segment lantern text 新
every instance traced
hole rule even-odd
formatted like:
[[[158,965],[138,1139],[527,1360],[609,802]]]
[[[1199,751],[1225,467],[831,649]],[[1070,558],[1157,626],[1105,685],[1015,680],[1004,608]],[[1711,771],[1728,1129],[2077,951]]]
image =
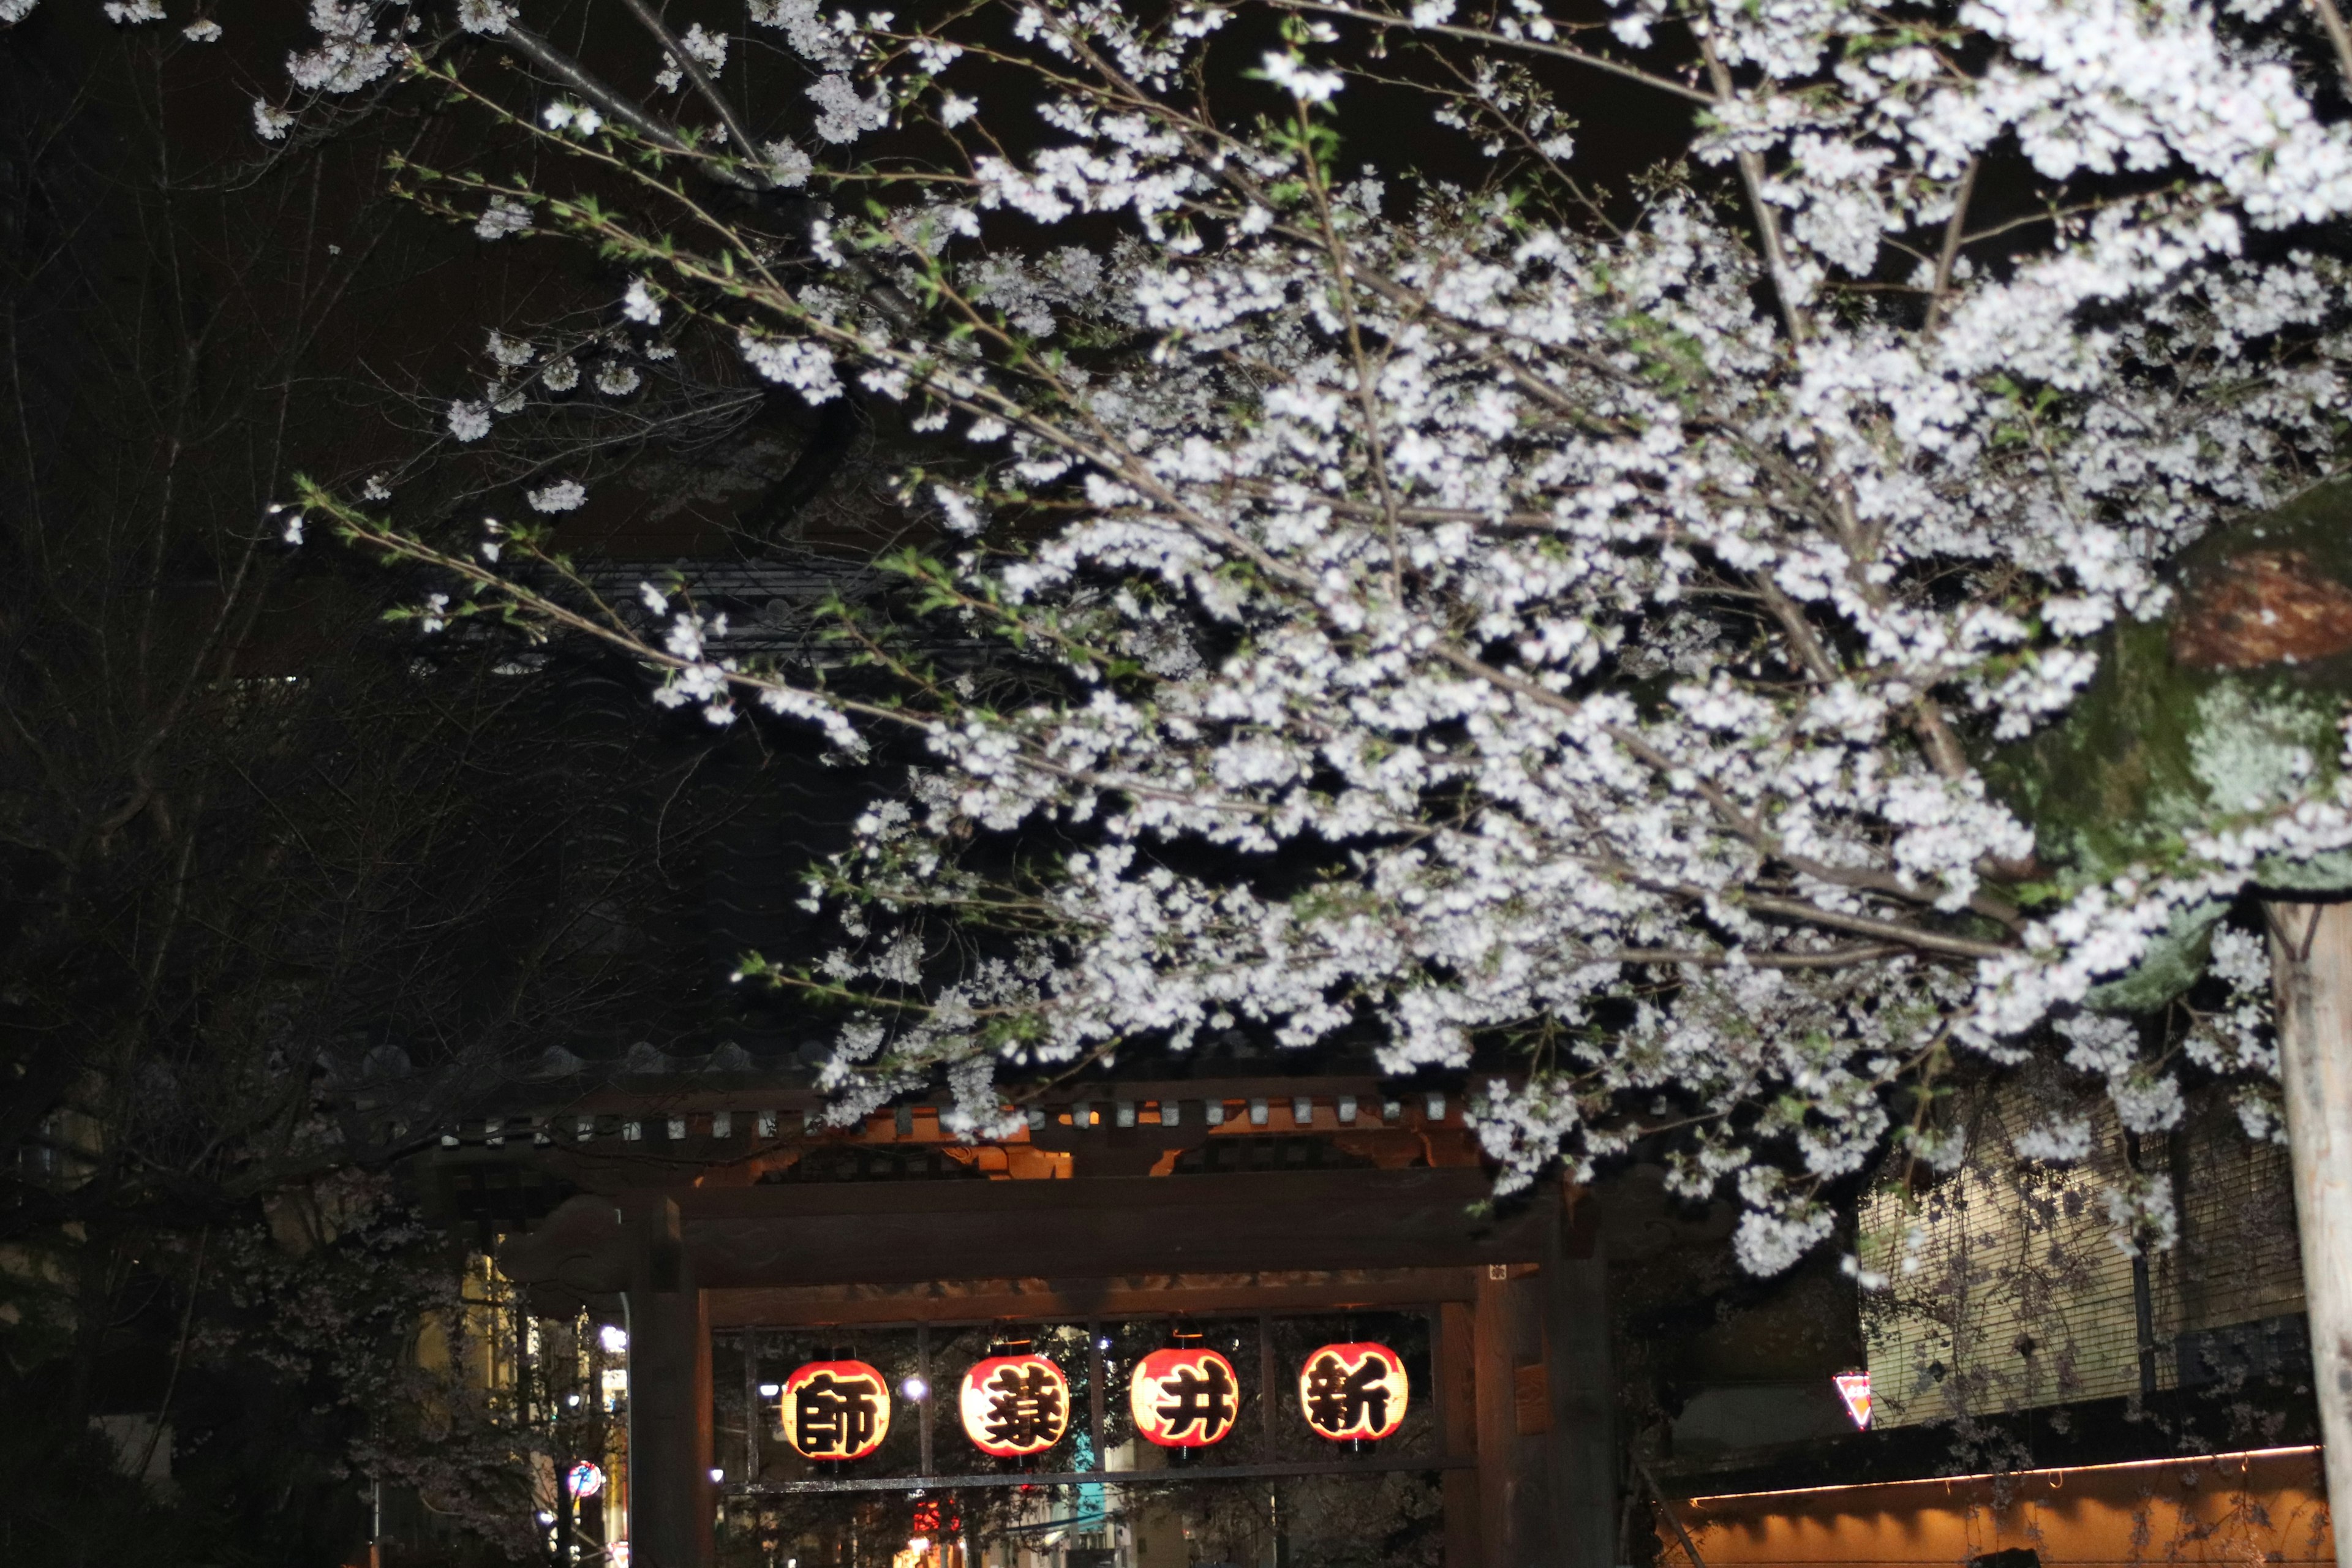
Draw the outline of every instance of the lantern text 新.
[[[1298,1378],[1300,1406],[1307,1421],[1318,1436],[1336,1441],[1384,1439],[1402,1426],[1409,1397],[1409,1383],[1402,1360],[1386,1345],[1370,1342],[1327,1344],[1307,1356]]]

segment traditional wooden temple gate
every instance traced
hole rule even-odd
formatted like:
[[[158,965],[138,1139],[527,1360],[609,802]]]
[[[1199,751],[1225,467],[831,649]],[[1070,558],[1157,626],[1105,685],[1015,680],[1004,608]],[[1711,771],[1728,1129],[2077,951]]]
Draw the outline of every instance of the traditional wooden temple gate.
[[[937,1472],[928,1406],[916,1472],[764,1479],[714,1442],[713,1336],[754,1330],[945,1332],[949,1325],[1097,1323],[1132,1319],[1274,1323],[1277,1314],[1370,1311],[1426,1315],[1429,1436],[1413,1452],[1230,1464],[1188,1471],[1185,1479],[1244,1480],[1407,1468],[1442,1475],[1446,1568],[1609,1568],[1618,1553],[1602,1262],[1561,1192],[1488,1208],[1489,1182],[1456,1104],[1437,1094],[1401,1097],[1372,1080],[1235,1079],[1102,1085],[1033,1105],[1025,1132],[975,1147],[953,1141],[930,1106],[900,1107],[848,1130],[824,1127],[814,1096],[752,1087],[594,1090],[562,1107],[469,1128],[441,1153],[445,1174],[527,1167],[574,1194],[499,1249],[501,1268],[556,1311],[625,1318],[630,1339],[630,1534],[635,1568],[708,1568],[719,1502],[793,1491],[923,1492],[1025,1481],[1121,1483],[1104,1465],[1101,1365],[1086,1377],[1097,1434],[1086,1468],[1013,1477]],[[1260,1408],[1270,1412],[1280,1378],[1270,1331],[1258,1334]]]

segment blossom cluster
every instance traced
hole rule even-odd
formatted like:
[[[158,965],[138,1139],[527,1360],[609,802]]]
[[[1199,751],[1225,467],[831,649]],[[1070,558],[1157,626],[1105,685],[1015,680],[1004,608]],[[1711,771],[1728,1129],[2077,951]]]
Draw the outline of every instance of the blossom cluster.
[[[1739,1194],[1745,1260],[1778,1268],[1828,1233],[1819,1193],[1900,1136],[1930,1162],[1952,1152],[1894,1092],[1961,1046],[2005,1060],[2044,1048],[2108,1082],[2127,1127],[2165,1126],[2180,1093],[2123,1029],[2081,1013],[2187,911],[2221,909],[2266,864],[2352,847],[2352,797],[2331,765],[2181,835],[2166,859],[2049,887],[2033,824],[1980,762],[2064,713],[2097,675],[2104,633],[2167,610],[2167,563],[2199,537],[2324,475],[2347,405],[2343,278],[2319,231],[2352,211],[2352,139],[2335,83],[2290,64],[2319,35],[2300,12],[2159,0],[1975,0],[1951,6],[1620,0],[1612,31],[1628,47],[1678,38],[1687,74],[1593,50],[1531,0],[1487,10],[1270,0],[1286,40],[1244,81],[1195,91],[1232,6],[1184,4],[1156,23],[1105,0],[1037,0],[931,30],[782,0],[751,10],[805,65],[804,121],[710,167],[734,182],[829,188],[806,152],[921,124],[967,154],[958,175],[920,152],[816,214],[792,264],[702,205],[598,222],[592,237],[639,268],[619,310],[646,326],[680,303],[728,333],[751,373],[823,402],[856,386],[947,446],[907,493],[971,549],[936,570],[934,605],[1049,667],[1019,701],[984,705],[935,681],[884,721],[919,726],[934,763],[814,883],[842,942],[800,983],[866,1007],[844,1032],[830,1079],[853,1110],[944,1072],[970,1131],[1002,1121],[993,1063],[1054,1064],[1247,1031],[1290,1047],[1368,1040],[1389,1072],[1476,1070],[1480,1131],[1509,1185],[1592,1164],[1661,1123],[1682,1126],[1681,1186]],[[1692,110],[1697,174],[1657,182],[1630,220],[1587,198],[1538,68],[1608,68]],[[1479,189],[1339,167],[1357,72],[1403,80],[1398,40],[1419,33],[1434,124],[1510,172]],[[644,645],[671,701],[729,718],[744,692],[856,744],[856,708],[788,671],[722,658],[723,628],[684,612]],[[1002,96],[945,82],[971,47],[1035,74],[1034,124],[996,134]],[[2203,1022],[2194,1053],[2219,1071],[2261,1071],[2263,1020],[2251,999]],[[966,863],[965,844],[1044,831],[1073,848],[1010,888]],[[363,47],[325,25],[299,78],[364,75]],[[940,933],[991,901],[1012,913],[981,957]],[[1055,523],[1000,542],[995,517],[1045,502]],[[566,108],[549,137],[641,136]],[[2245,939],[2223,933],[2222,978],[2253,997]],[[723,63],[726,38],[697,30],[661,57]],[[484,213],[484,237],[522,226],[520,190]],[[471,439],[488,415],[463,402],[450,427]]]

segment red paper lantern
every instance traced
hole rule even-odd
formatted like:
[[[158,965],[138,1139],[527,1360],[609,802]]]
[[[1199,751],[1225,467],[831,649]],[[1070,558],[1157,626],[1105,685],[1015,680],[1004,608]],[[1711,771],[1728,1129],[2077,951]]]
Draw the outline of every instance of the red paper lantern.
[[[1232,1429],[1238,1412],[1238,1381],[1231,1363],[1220,1353],[1202,1347],[1164,1349],[1149,1353],[1137,1366],[1130,1380],[1130,1409],[1137,1430],[1151,1443],[1166,1447],[1203,1447],[1221,1442]]]
[[[810,1363],[796,1369],[782,1385],[781,1419],[785,1440],[798,1453],[809,1459],[854,1460],[875,1452],[888,1435],[892,1404],[884,1374],[867,1363],[851,1360]]]
[[[1409,1381],[1401,1359],[1386,1345],[1370,1342],[1327,1344],[1307,1355],[1298,1377],[1300,1405],[1306,1419],[1318,1435],[1335,1441],[1384,1439],[1402,1426],[1409,1397]]]
[[[962,1426],[975,1447],[994,1458],[1018,1458],[1045,1451],[1058,1443],[1067,1432],[1070,1416],[1070,1390],[1067,1377],[1055,1363],[1043,1355],[1027,1353],[988,1358],[973,1365],[963,1376],[959,1399]]]

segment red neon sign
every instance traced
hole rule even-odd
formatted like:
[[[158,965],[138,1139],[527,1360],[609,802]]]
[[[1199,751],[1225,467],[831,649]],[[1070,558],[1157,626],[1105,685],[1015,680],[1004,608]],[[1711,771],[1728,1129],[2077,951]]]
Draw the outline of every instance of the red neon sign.
[[[1870,1425],[1872,1410],[1871,1381],[1868,1372],[1857,1372],[1834,1375],[1833,1383],[1847,1412],[1858,1429],[1867,1429]]]

